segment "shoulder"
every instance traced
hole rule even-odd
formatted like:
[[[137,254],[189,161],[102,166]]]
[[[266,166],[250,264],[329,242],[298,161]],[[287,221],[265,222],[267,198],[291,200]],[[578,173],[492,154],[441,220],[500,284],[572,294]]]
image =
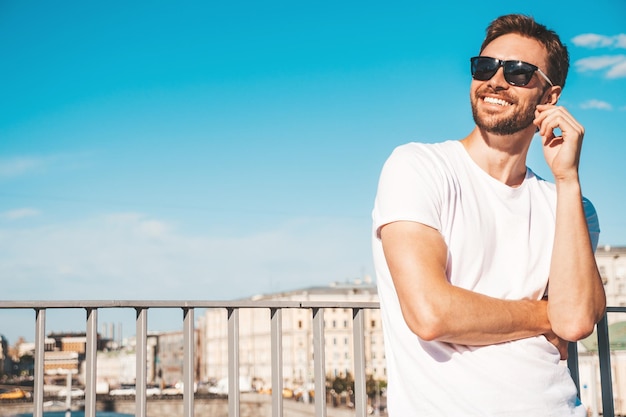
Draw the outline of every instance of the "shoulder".
[[[432,143],[411,142],[398,146],[392,151],[392,156],[397,155],[406,157],[413,156],[422,156],[439,157],[443,155],[450,154],[457,152],[462,146],[459,141],[454,141],[450,140],[448,141]]]
[[[451,159],[455,159],[454,156],[458,154],[462,147],[459,141],[444,141],[446,142],[430,143],[411,142],[399,146],[395,148],[387,160],[385,165],[406,165],[417,168],[426,166],[430,168],[447,166]]]

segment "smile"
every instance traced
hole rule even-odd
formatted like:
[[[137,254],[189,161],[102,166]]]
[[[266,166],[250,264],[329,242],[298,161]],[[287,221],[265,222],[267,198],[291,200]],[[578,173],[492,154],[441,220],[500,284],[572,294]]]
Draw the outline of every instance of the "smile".
[[[491,97],[484,97],[483,101],[484,100],[487,103],[494,104],[502,106],[509,106],[512,104],[502,99]]]

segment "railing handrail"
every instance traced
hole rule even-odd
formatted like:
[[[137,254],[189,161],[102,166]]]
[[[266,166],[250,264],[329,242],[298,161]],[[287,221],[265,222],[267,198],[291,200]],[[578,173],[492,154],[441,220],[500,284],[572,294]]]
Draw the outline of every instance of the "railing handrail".
[[[192,301],[174,300],[26,300],[22,301],[0,301],[0,309],[47,309],[90,308],[104,309],[109,308],[231,308],[308,308],[362,308],[366,309],[379,308],[379,302],[347,301],[273,300],[248,300],[218,301],[196,300]]]

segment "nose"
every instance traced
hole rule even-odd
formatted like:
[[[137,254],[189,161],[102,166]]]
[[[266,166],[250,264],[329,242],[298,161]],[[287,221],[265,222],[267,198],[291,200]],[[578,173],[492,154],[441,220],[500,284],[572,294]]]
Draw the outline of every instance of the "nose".
[[[503,66],[500,66],[494,75],[491,79],[487,81],[490,86],[495,89],[507,89],[509,85],[507,81],[505,80],[504,75],[504,70]]]

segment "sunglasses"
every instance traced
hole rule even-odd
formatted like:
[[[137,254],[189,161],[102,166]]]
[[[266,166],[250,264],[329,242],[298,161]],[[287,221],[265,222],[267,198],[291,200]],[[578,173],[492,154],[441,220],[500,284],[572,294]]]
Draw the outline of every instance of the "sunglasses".
[[[485,56],[471,57],[471,74],[474,79],[480,81],[486,81],[490,79],[496,74],[500,67],[503,67],[504,78],[510,85],[517,86],[526,86],[531,80],[534,73],[537,72],[552,86],[554,85],[545,73],[536,66],[526,62],[518,60],[501,60]]]

